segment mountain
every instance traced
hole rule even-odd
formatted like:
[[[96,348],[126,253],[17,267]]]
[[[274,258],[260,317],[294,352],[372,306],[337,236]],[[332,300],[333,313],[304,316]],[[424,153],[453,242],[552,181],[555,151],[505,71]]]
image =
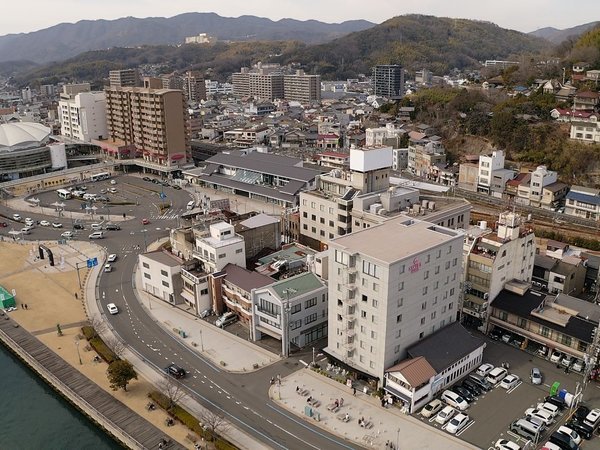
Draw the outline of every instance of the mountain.
[[[592,28],[600,25],[600,21],[596,21],[565,29],[558,29],[551,27],[542,28],[529,33],[531,35],[545,39],[555,44],[558,44],[564,41],[570,37],[578,37]]]
[[[362,20],[347,21],[339,24],[330,24],[314,20],[302,21],[291,19],[283,19],[278,21],[252,16],[243,16],[236,18],[222,17],[213,13],[187,13],[168,18],[157,17],[149,18],[136,18],[130,17],[113,20],[86,20],[75,23],[65,23],[34,32],[0,36],[0,62],[26,59],[38,63],[60,61],[90,50],[97,50],[115,47],[133,47],[147,45],[180,44],[186,37],[206,33],[220,40],[246,41],[269,40],[295,40],[311,43],[325,42],[351,32],[363,30],[372,27],[373,23]]]
[[[399,64],[408,69],[415,70],[426,68],[438,74],[443,74],[454,68],[478,67],[480,62],[490,59],[503,59],[514,58],[526,54],[537,54],[549,46],[547,41],[515,31],[501,28],[493,23],[462,19],[441,18],[421,15],[406,15],[393,18],[366,30],[352,33],[324,44],[309,46],[299,50],[288,57],[288,61],[297,61],[305,63],[308,69],[331,78],[342,79],[355,74],[368,72],[374,64]]]

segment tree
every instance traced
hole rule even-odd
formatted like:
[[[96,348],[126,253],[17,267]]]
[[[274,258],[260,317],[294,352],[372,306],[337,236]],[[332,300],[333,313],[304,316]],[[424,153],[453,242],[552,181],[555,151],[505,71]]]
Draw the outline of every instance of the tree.
[[[97,315],[94,315],[90,317],[88,321],[89,325],[93,328],[94,334],[90,337],[93,338],[98,337],[106,328],[106,323],[101,317]]]
[[[108,336],[104,341],[105,343],[113,352],[119,359],[122,359],[126,346],[121,340],[113,336]]]
[[[181,401],[186,395],[180,383],[172,377],[167,375],[159,382],[158,387],[160,391],[166,398],[168,400],[167,411],[169,411]]]
[[[200,414],[200,424],[209,434],[209,440],[213,441],[219,435],[224,433],[229,429],[229,425],[226,421],[224,416],[218,412],[213,412],[208,410],[204,410],[204,412]]]
[[[132,364],[126,360],[117,360],[110,364],[107,370],[107,373],[111,388],[114,390],[121,388],[125,391],[127,391],[127,386],[132,379],[137,380],[137,374],[134,369]]]

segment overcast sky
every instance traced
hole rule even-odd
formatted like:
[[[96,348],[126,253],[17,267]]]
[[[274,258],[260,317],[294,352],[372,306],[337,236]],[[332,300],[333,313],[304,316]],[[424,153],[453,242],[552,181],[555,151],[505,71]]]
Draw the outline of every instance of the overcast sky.
[[[579,0],[575,3],[564,0],[505,0],[492,2],[488,0],[165,0],[1,0],[0,5],[0,35],[34,31],[64,22],[74,22],[84,19],[113,19],[126,16],[143,17],[157,16],[169,17],[186,12],[214,12],[222,16],[235,17],[242,15],[254,15],[277,20],[285,17],[303,20],[314,19],[326,22],[338,22],[354,19],[365,19],[373,22],[380,23],[394,16],[414,13],[447,17],[492,21],[502,27],[527,32],[543,27],[550,26],[561,29],[568,28],[600,19],[600,0]]]

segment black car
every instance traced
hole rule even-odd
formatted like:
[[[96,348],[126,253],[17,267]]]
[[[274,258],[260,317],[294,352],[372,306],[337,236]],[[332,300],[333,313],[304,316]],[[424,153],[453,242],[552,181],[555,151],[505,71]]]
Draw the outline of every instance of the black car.
[[[165,372],[170,375],[171,375],[176,378],[181,378],[185,377],[186,373],[184,369],[180,367],[175,364],[172,364],[165,368]]]
[[[161,182],[157,179],[151,179],[151,182],[155,184],[159,184]]]
[[[76,223],[73,225],[73,229],[78,230],[83,230],[85,229],[83,224],[80,224]]]
[[[587,440],[590,440],[593,436],[593,429],[587,425],[577,421],[572,420],[564,424],[568,427],[576,432],[582,437]]]
[[[475,396],[477,396],[481,395],[483,390],[470,380],[469,379],[465,379],[462,383],[462,387],[468,390]]]
[[[174,184],[173,189],[177,190],[181,190],[183,188],[179,187],[181,186],[175,185]]]
[[[461,386],[454,386],[450,389],[454,392],[464,398],[467,402],[471,403],[475,400],[475,396],[467,389]]]
[[[145,181],[150,182],[152,179],[149,177],[146,176],[142,178],[144,182]]]
[[[496,328],[494,328],[489,334],[490,338],[494,340],[500,340],[503,333],[500,329]]]
[[[119,225],[115,224],[107,224],[105,227],[106,230],[112,230],[114,231],[119,230],[121,229]]]
[[[554,396],[549,396],[545,397],[544,401],[553,405],[557,407],[561,410],[563,410],[566,408],[566,404],[564,402],[560,397]]]
[[[577,409],[573,415],[573,418],[577,420],[578,422],[582,423],[590,412],[589,408],[583,405],[579,405]]]

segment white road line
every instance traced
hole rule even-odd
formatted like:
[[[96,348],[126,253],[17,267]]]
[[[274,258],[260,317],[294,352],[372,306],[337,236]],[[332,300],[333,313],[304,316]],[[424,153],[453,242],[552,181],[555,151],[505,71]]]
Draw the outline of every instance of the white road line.
[[[510,394],[518,388],[522,383],[522,381],[519,382],[519,383],[509,390],[508,389],[507,394]]]
[[[456,432],[456,436],[459,436],[469,428],[475,423],[475,420],[471,420],[471,422],[470,422],[457,433]]]

